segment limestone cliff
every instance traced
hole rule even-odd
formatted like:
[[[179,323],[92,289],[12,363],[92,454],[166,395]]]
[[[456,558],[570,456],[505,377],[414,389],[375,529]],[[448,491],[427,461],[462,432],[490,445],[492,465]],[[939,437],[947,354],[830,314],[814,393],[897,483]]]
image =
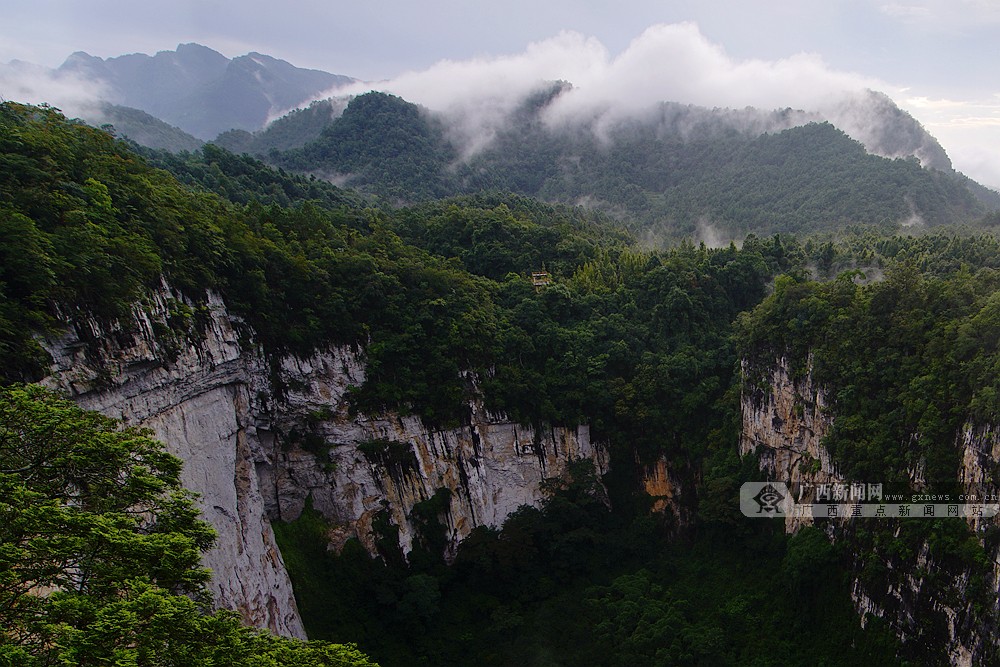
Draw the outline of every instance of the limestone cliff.
[[[336,527],[335,542],[357,536],[373,554],[375,550],[372,522],[377,513],[387,512],[391,523],[399,528],[399,543],[404,553],[411,551],[415,534],[409,517],[416,504],[432,497],[439,488],[449,490],[449,508],[440,518],[448,527],[450,551],[478,525],[498,526],[521,505],[536,505],[542,498],[541,481],[562,474],[568,461],[592,459],[599,473],[607,471],[603,449],[590,441],[588,426],[537,430],[509,422],[501,415],[492,415],[477,401],[472,402],[470,424],[436,431],[413,415],[349,415],[346,388],[362,384],[365,374],[357,354],[348,348],[321,352],[308,359],[282,359],[280,375],[288,389],[280,413],[275,415],[274,426],[286,434],[304,424],[318,454],[305,450],[300,440],[278,449],[268,482],[275,494],[267,500],[271,514],[287,521],[299,516],[307,499]]]
[[[200,505],[205,518],[219,531],[216,545],[204,558],[205,565],[213,570],[212,587],[217,605],[239,610],[247,622],[286,635],[305,637],[290,584],[265,510],[256,468],[269,462],[256,430],[253,386],[261,369],[259,361],[244,355],[233,323],[220,299],[209,296],[200,330],[182,324],[175,332],[166,325],[182,300],[165,286],[136,307],[130,320],[103,325],[89,319],[75,318],[70,331],[44,342],[54,361],[50,374],[42,383],[71,395],[81,406],[151,429],[173,454],[183,459],[182,483],[201,496]]]
[[[991,560],[988,572],[960,570],[935,561],[926,542],[911,558],[893,558],[882,552],[857,553],[854,564],[857,577],[852,586],[852,595],[863,623],[868,614],[886,619],[903,641],[929,647],[943,646],[947,660],[956,667],[983,663],[997,649],[992,630],[1000,613],[1000,599],[997,594],[1000,577],[1000,549],[994,544],[987,552]],[[760,468],[770,479],[788,482],[793,489],[798,485],[849,483],[838,471],[822,441],[835,420],[823,389],[816,386],[809,371],[795,377],[787,360],[780,359],[764,372],[744,366],[744,378],[756,375],[756,381],[745,380],[741,403],[742,419],[740,455],[759,454]],[[961,480],[968,495],[997,494],[999,486],[994,478],[1000,458],[1000,435],[994,427],[977,427],[969,423],[959,433],[956,443],[962,454]],[[967,595],[970,577],[984,577],[994,606],[991,610],[977,609]],[[836,524],[828,523],[824,527],[835,539],[852,541],[852,522],[843,520]],[[881,560],[884,576],[878,581],[862,576],[865,560],[875,556]],[[972,528],[982,537],[989,525],[998,526],[997,519],[971,521]],[[793,531],[812,520],[787,517],[786,530]],[[922,481],[918,465],[910,474],[914,488],[919,488]],[[931,641],[928,633],[940,633]]]
[[[184,464],[182,482],[201,496],[201,511],[218,532],[217,545],[206,555],[205,564],[214,571],[212,586],[217,605],[239,610],[247,622],[286,635],[305,636],[270,521],[296,519],[308,498],[335,528],[331,538],[334,548],[355,535],[374,553],[373,521],[377,515],[399,528],[399,543],[404,554],[412,548],[416,533],[410,517],[416,504],[447,488],[449,503],[439,519],[449,527],[449,551],[477,525],[497,526],[520,505],[537,503],[542,497],[541,480],[561,475],[570,461],[590,459],[600,473],[608,467],[603,449],[590,440],[588,427],[535,429],[516,425],[472,402],[470,423],[447,430],[432,429],[415,416],[390,413],[377,415],[349,414],[346,391],[364,381],[363,354],[347,347],[322,350],[307,358],[266,358],[254,341],[253,331],[230,313],[220,297],[210,294],[205,304],[194,304],[164,284],[120,322],[105,323],[67,313],[68,330],[42,341],[54,361],[43,384],[72,396],[81,406],[151,429]]]
[[[750,391],[745,389],[741,398],[742,427],[740,441],[740,456],[759,453],[761,470],[766,472],[772,480],[786,481],[792,487],[844,482],[821,441],[832,425],[832,416],[827,411],[825,394],[814,385],[809,375],[799,379],[793,379],[787,359],[780,359],[767,375],[765,383]],[[787,516],[785,529],[792,531],[804,524],[811,523],[811,519]]]

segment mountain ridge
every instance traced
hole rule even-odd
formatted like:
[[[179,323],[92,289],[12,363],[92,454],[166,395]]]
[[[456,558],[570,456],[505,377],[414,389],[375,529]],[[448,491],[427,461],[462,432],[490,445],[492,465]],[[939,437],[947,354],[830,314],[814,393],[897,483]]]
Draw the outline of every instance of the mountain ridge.
[[[298,68],[283,60],[255,52],[230,59],[215,50],[196,43],[185,43],[170,51],[160,51],[153,55],[137,53],[103,59],[83,52],[75,52],[55,71],[60,74],[75,74],[107,86],[114,98],[106,101],[142,110],[203,140],[209,140],[229,129],[257,130],[274,114],[304,104],[324,91],[353,82],[354,78],[311,69]]]
[[[877,156],[843,130],[806,112],[713,109],[663,102],[642,116],[551,125],[545,114],[558,91],[553,96],[527,99],[509,115],[517,121],[499,128],[487,143],[465,156],[453,118],[418,106],[396,96],[374,92],[354,97],[343,112],[316,134],[312,118],[327,113],[319,102],[312,112],[276,122],[267,130],[244,140],[241,150],[269,141],[269,132],[282,130],[285,143],[297,123],[302,136],[316,136],[299,148],[280,151],[273,140],[267,155],[257,154],[271,164],[402,202],[483,191],[508,191],[548,201],[594,208],[627,221],[642,235],[668,241],[698,236],[702,225],[717,228],[723,236],[735,239],[747,234],[830,231],[858,223],[889,229],[902,224],[937,225],[975,221],[996,205],[986,189],[979,189],[952,170],[943,149],[912,118],[899,129],[889,124],[883,146],[921,148],[929,161],[947,168],[922,167],[917,156],[889,158]],[[332,101],[328,113],[336,116]]]
[[[486,111],[472,99],[439,111],[417,106],[367,104],[367,112],[351,108],[384,93],[371,92],[349,97],[320,99],[326,90],[357,80],[303,68],[255,51],[230,59],[208,47],[189,42],[154,55],[130,54],[105,59],[74,52],[58,70],[101,81],[118,103],[89,118],[95,125],[110,121],[120,133],[141,144],[169,150],[195,150],[201,140],[209,140],[235,153],[249,153],[271,164],[378,195],[398,204],[483,191],[503,190],[564,204],[581,205],[636,222],[643,236],[667,242],[684,236],[738,238],[749,232],[815,231],[857,223],[883,226],[969,222],[1000,206],[1000,195],[955,172],[946,151],[924,127],[883,93],[869,90],[848,94],[822,111],[798,109],[712,108],[664,100],[640,111],[605,105],[581,110],[572,105],[573,83],[564,81],[542,82],[521,99],[509,99]],[[777,142],[798,152],[802,169],[782,174],[778,164],[761,163],[752,152]],[[853,153],[846,140],[857,141],[868,155],[888,158],[882,165],[863,160],[854,166],[870,173],[867,177],[831,162]],[[891,193],[875,206],[833,204],[833,198],[882,200],[867,189],[889,186]],[[826,121],[846,136],[820,138],[801,128]],[[786,131],[813,143],[805,146],[781,137]],[[157,119],[192,135],[190,139],[156,123]],[[901,163],[912,159],[927,169],[919,172]],[[803,173],[814,173],[819,180],[802,181]],[[827,150],[829,142],[844,143],[837,151]],[[794,180],[799,193],[788,189]]]

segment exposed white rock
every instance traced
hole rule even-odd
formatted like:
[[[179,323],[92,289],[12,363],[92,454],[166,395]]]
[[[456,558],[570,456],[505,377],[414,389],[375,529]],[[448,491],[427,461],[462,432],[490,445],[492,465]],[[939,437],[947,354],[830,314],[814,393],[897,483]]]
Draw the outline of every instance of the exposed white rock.
[[[818,484],[844,483],[844,479],[833,464],[828,451],[821,443],[833,424],[824,393],[813,384],[810,373],[797,380],[793,379],[787,359],[780,359],[770,371],[763,390],[756,392],[744,391],[741,400],[742,426],[740,440],[740,456],[759,452],[761,470],[766,472],[770,479],[788,483],[792,487],[814,488]],[[786,516],[786,530],[793,531],[802,525],[812,524],[812,518]]]
[[[514,424],[472,402],[470,424],[437,431],[413,415],[348,415],[347,390],[364,382],[364,363],[359,351],[348,347],[325,350],[305,359],[290,357],[277,360],[280,387],[272,386],[272,366],[253,343],[253,333],[228,311],[219,296],[209,295],[206,309],[193,318],[179,317],[195,306],[164,284],[123,322],[100,323],[81,317],[67,317],[74,324],[63,335],[42,341],[54,360],[44,384],[72,396],[81,406],[151,429],[184,464],[182,482],[199,495],[202,512],[219,533],[216,545],[203,560],[213,571],[212,587],[217,605],[239,610],[248,623],[290,636],[305,636],[270,520],[298,518],[308,497],[333,526],[333,548],[355,535],[374,554],[373,519],[383,510],[398,528],[401,551],[411,551],[416,534],[409,518],[414,506],[444,487],[450,491],[449,509],[440,518],[449,528],[449,552],[478,525],[498,526],[521,505],[536,505],[543,497],[542,480],[562,475],[571,461],[590,459],[600,474],[608,470],[605,450],[591,441],[588,427],[535,429]],[[403,462],[382,461],[358,443],[389,442]],[[325,445],[308,452],[289,437],[294,429]]]
[[[569,462],[589,458],[599,473],[607,472],[606,452],[590,440],[589,427],[532,429],[488,413],[479,401],[472,402],[470,424],[442,430],[429,427],[414,415],[348,415],[347,388],[364,382],[364,370],[356,354],[348,348],[321,352],[307,359],[284,359],[281,372],[290,388],[283,400],[287,412],[279,419],[289,425],[304,423],[306,414],[312,416],[312,437],[325,443],[330,451],[321,459],[295,445],[275,452],[273,507],[284,521],[297,518],[310,496],[314,507],[335,525],[342,540],[356,535],[373,554],[375,550],[371,526],[374,515],[387,510],[391,523],[399,528],[400,546],[405,554],[412,550],[415,534],[409,518],[414,506],[444,487],[450,492],[449,510],[440,517],[449,529],[450,551],[478,525],[497,526],[522,505],[537,505],[543,497],[542,480],[563,475]],[[407,460],[403,463],[384,462],[365,454],[358,444],[379,442]]]
[[[834,423],[824,392],[815,385],[809,372],[795,379],[787,359],[779,359],[769,371],[756,391],[745,390],[741,398],[742,424],[740,447],[741,456],[759,452],[761,469],[772,479],[786,481],[792,485],[843,484],[847,482],[831,461],[828,452],[821,442]],[[963,428],[955,445],[962,450],[961,480],[968,495],[997,494],[1000,487],[991,475],[1000,459],[1000,433],[993,426],[977,427],[970,423]],[[877,603],[856,579],[852,586],[852,597],[863,620],[867,614],[889,619],[900,638],[906,639],[906,628],[914,627],[913,603],[922,596],[923,579],[908,573],[900,590],[891,586],[883,598]],[[967,610],[930,599],[930,606],[943,614],[946,621],[949,640],[946,648],[950,663],[958,667],[976,664],[976,657],[985,647],[986,642],[980,634],[962,625],[961,618]],[[938,566],[929,558],[929,545],[924,543],[915,560],[915,571],[937,570]],[[922,461],[910,468],[910,481],[914,489],[924,488]],[[813,521],[804,518],[786,517],[786,530],[791,532]],[[997,591],[1000,580],[1000,558],[993,554],[994,564],[992,575],[993,591]],[[968,581],[967,573],[954,582],[959,601]],[[970,519],[970,525],[978,531],[997,519]],[[995,610],[1000,610],[1000,597],[996,597]]]
[[[151,429],[171,453],[183,459],[182,483],[200,496],[200,506],[206,520],[218,531],[218,541],[202,560],[213,572],[211,586],[217,606],[239,610],[247,623],[289,636],[305,637],[289,579],[264,508],[255,469],[263,454],[256,437],[248,390],[248,377],[263,370],[259,360],[242,352],[231,320],[218,296],[209,295],[207,326],[196,342],[183,341],[174,352],[157,340],[154,329],[166,322],[174,297],[165,285],[143,306],[134,308],[134,321],[102,326],[92,320],[76,320],[75,329],[45,343],[55,362],[43,384],[71,395],[80,406]]]

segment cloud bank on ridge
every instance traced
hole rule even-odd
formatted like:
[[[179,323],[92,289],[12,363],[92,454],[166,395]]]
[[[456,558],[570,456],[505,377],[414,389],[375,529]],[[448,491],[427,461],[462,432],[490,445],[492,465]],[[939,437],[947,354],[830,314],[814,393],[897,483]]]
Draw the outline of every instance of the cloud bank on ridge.
[[[523,53],[462,61],[444,60],[423,71],[409,71],[387,81],[357,84],[330,91],[329,95],[352,95],[374,90],[388,92],[462,120],[462,132],[472,151],[486,143],[525,96],[558,79],[572,84],[572,89],[562,93],[546,110],[546,120],[555,125],[582,118],[590,121],[613,120],[642,112],[658,102],[668,101],[707,107],[777,109],[788,107],[818,112],[833,120],[846,99],[855,98],[869,89],[884,89],[887,85],[872,78],[831,69],[816,55],[803,53],[776,61],[732,59],[721,47],[709,41],[693,23],[655,25],[645,30],[619,54],[613,54],[595,38],[568,31],[528,46]],[[849,133],[862,133],[862,123],[842,128]]]

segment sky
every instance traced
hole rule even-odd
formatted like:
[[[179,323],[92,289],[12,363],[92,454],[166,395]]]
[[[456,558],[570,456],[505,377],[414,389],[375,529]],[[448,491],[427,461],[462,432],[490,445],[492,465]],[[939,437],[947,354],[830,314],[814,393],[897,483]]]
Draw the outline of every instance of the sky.
[[[475,0],[286,0],[282,2],[253,0],[4,0],[4,19],[0,25],[0,64],[16,59],[54,68],[75,50],[102,57],[174,49],[179,43],[198,42],[232,57],[255,51],[309,67],[372,81],[389,81],[384,86],[427,105],[453,103],[461,89],[529,85],[529,77],[563,78],[597,96],[612,94],[639,100],[650,96],[711,106],[795,106],[814,102],[831,89],[872,87],[886,93],[922,123],[945,146],[956,168],[997,189],[1000,183],[1000,0],[511,0],[486,2]],[[0,76],[0,96],[17,100],[19,90]]]

